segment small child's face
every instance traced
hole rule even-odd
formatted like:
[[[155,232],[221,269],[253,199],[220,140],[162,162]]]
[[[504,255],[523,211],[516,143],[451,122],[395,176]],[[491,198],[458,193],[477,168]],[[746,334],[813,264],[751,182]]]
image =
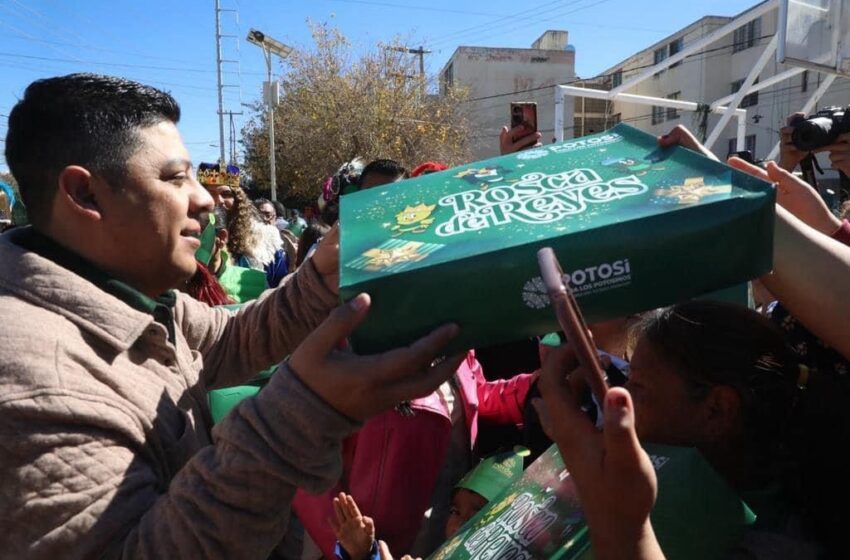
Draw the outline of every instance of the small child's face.
[[[446,526],[446,539],[451,537],[470,519],[488,503],[488,500],[475,492],[462,488],[455,490],[452,499]]]

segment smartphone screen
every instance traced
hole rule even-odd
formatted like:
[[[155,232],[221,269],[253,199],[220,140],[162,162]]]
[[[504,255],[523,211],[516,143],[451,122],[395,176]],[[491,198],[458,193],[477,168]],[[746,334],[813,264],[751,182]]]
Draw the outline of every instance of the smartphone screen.
[[[537,104],[534,102],[512,102],[510,107],[511,115],[511,128],[523,127],[524,131],[513,140],[515,140],[537,132]]]
[[[605,372],[600,363],[597,350],[588,329],[571,289],[564,279],[564,274],[552,248],[543,248],[538,253],[538,262],[543,280],[553,306],[559,323],[567,338],[568,343],[573,347],[580,363],[588,373],[587,383],[600,406],[604,403],[604,397],[608,387],[605,378]]]

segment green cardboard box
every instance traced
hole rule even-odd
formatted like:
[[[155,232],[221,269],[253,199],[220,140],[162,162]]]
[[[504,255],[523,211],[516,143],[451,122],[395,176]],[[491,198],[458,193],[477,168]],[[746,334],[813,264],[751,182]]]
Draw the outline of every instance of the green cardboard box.
[[[522,478],[491,502],[433,554],[431,560],[462,560],[498,558],[568,560],[591,558],[589,534],[572,481],[554,444],[524,471]],[[729,550],[741,537],[744,530],[755,522],[755,516],[705,461],[696,449],[651,445],[645,447],[656,470],[659,485],[658,498],[651,514],[654,531],[668,560],[711,560],[724,557]]]
[[[341,201],[341,296],[345,301],[364,291],[372,295],[372,312],[351,339],[357,352],[375,352],[406,344],[444,322],[457,322],[462,330],[451,349],[479,347],[538,335],[558,329],[538,269],[535,251],[544,246],[552,246],[571,281],[582,310],[591,322],[656,308],[738,284],[771,270],[775,192],[771,185],[683,148],[658,149],[655,137],[622,124],[604,133],[504,156],[344,196]]]

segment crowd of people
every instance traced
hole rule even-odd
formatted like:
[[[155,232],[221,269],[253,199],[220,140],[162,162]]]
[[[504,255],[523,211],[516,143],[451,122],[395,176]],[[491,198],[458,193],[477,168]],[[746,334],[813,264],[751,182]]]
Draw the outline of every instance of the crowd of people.
[[[589,407],[585,373],[569,343],[533,341],[530,360],[511,355],[497,369],[482,358],[492,349],[470,349],[447,357],[442,350],[459,330],[447,324],[410,344],[378,355],[360,356],[347,350],[346,339],[369,312],[369,294],[339,304],[339,203],[346,194],[447,169],[424,154],[411,171],[391,159],[345,161],[322,186],[311,221],[267,198],[250,199],[235,167],[203,163],[195,170],[177,129],[181,108],[168,93],[125,79],[85,73],[34,81],[10,113],[4,151],[32,225],[10,229],[0,242],[0,558],[298,558],[385,559],[408,554],[424,558],[522,475],[522,469],[551,444],[557,445],[579,494],[596,559],[664,559],[650,517],[658,489],[656,474],[642,442],[695,448],[758,518],[727,556],[731,558],[842,558],[849,469],[841,448],[850,436],[850,386],[850,222],[835,215],[816,191],[793,172],[803,157],[783,131],[780,162],[757,165],[732,157],[728,165],[777,185],[772,272],[754,281],[757,309],[710,301],[693,301],[589,326],[608,373],[605,401]],[[207,399],[210,391],[244,384],[272,367],[259,393],[240,402],[214,426]],[[505,128],[497,140],[503,155],[540,144],[540,137]],[[681,125],[657,140],[662,147],[678,145],[716,159]],[[835,168],[850,172],[850,134],[827,148]]]

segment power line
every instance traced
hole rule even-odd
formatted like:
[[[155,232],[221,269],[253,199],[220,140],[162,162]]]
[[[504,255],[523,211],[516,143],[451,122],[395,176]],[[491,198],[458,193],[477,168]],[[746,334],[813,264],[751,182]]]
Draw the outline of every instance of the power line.
[[[433,40],[431,46],[447,42],[447,40],[463,36],[471,32],[475,32],[487,27],[491,27],[495,24],[504,20],[519,21],[523,21],[535,16],[558,9],[557,7],[552,9],[540,10],[554,4],[560,4],[565,0],[555,0],[538,7],[518,12],[518,13],[505,16],[493,22],[480,24],[439,36]],[[579,2],[583,0],[573,0],[573,3]],[[524,16],[522,14],[531,14]]]
[[[215,72],[215,70],[207,70],[196,68],[143,65],[85,60],[77,60],[29,55],[18,53],[0,52],[0,56],[4,56],[34,60],[39,60],[51,62],[72,63],[77,64],[82,63],[95,65],[142,69],[168,71],[173,71],[199,73],[205,74]],[[265,75],[264,73],[254,72],[242,72],[248,74]]]
[[[535,26],[539,26],[541,23],[560,20],[569,15],[577,12],[591,8],[604,3],[610,2],[612,0],[597,0],[597,1],[587,5],[576,7],[575,9],[561,13],[554,17],[546,19],[536,19],[522,25],[515,25],[516,18],[509,22],[491,27],[487,29],[483,29],[464,38],[465,41],[468,37],[488,37],[497,33],[501,33],[501,29],[509,27],[511,32]],[[534,16],[527,16],[526,20],[534,18]],[[579,2],[584,0],[576,0]]]
[[[428,6],[399,4],[387,2],[382,2],[366,0],[329,0],[329,1],[348,4],[355,4],[379,6],[383,7],[400,8],[410,10],[428,11],[442,13],[451,13],[463,15],[468,15],[490,17],[506,17],[504,15],[482,12],[437,8]]]

